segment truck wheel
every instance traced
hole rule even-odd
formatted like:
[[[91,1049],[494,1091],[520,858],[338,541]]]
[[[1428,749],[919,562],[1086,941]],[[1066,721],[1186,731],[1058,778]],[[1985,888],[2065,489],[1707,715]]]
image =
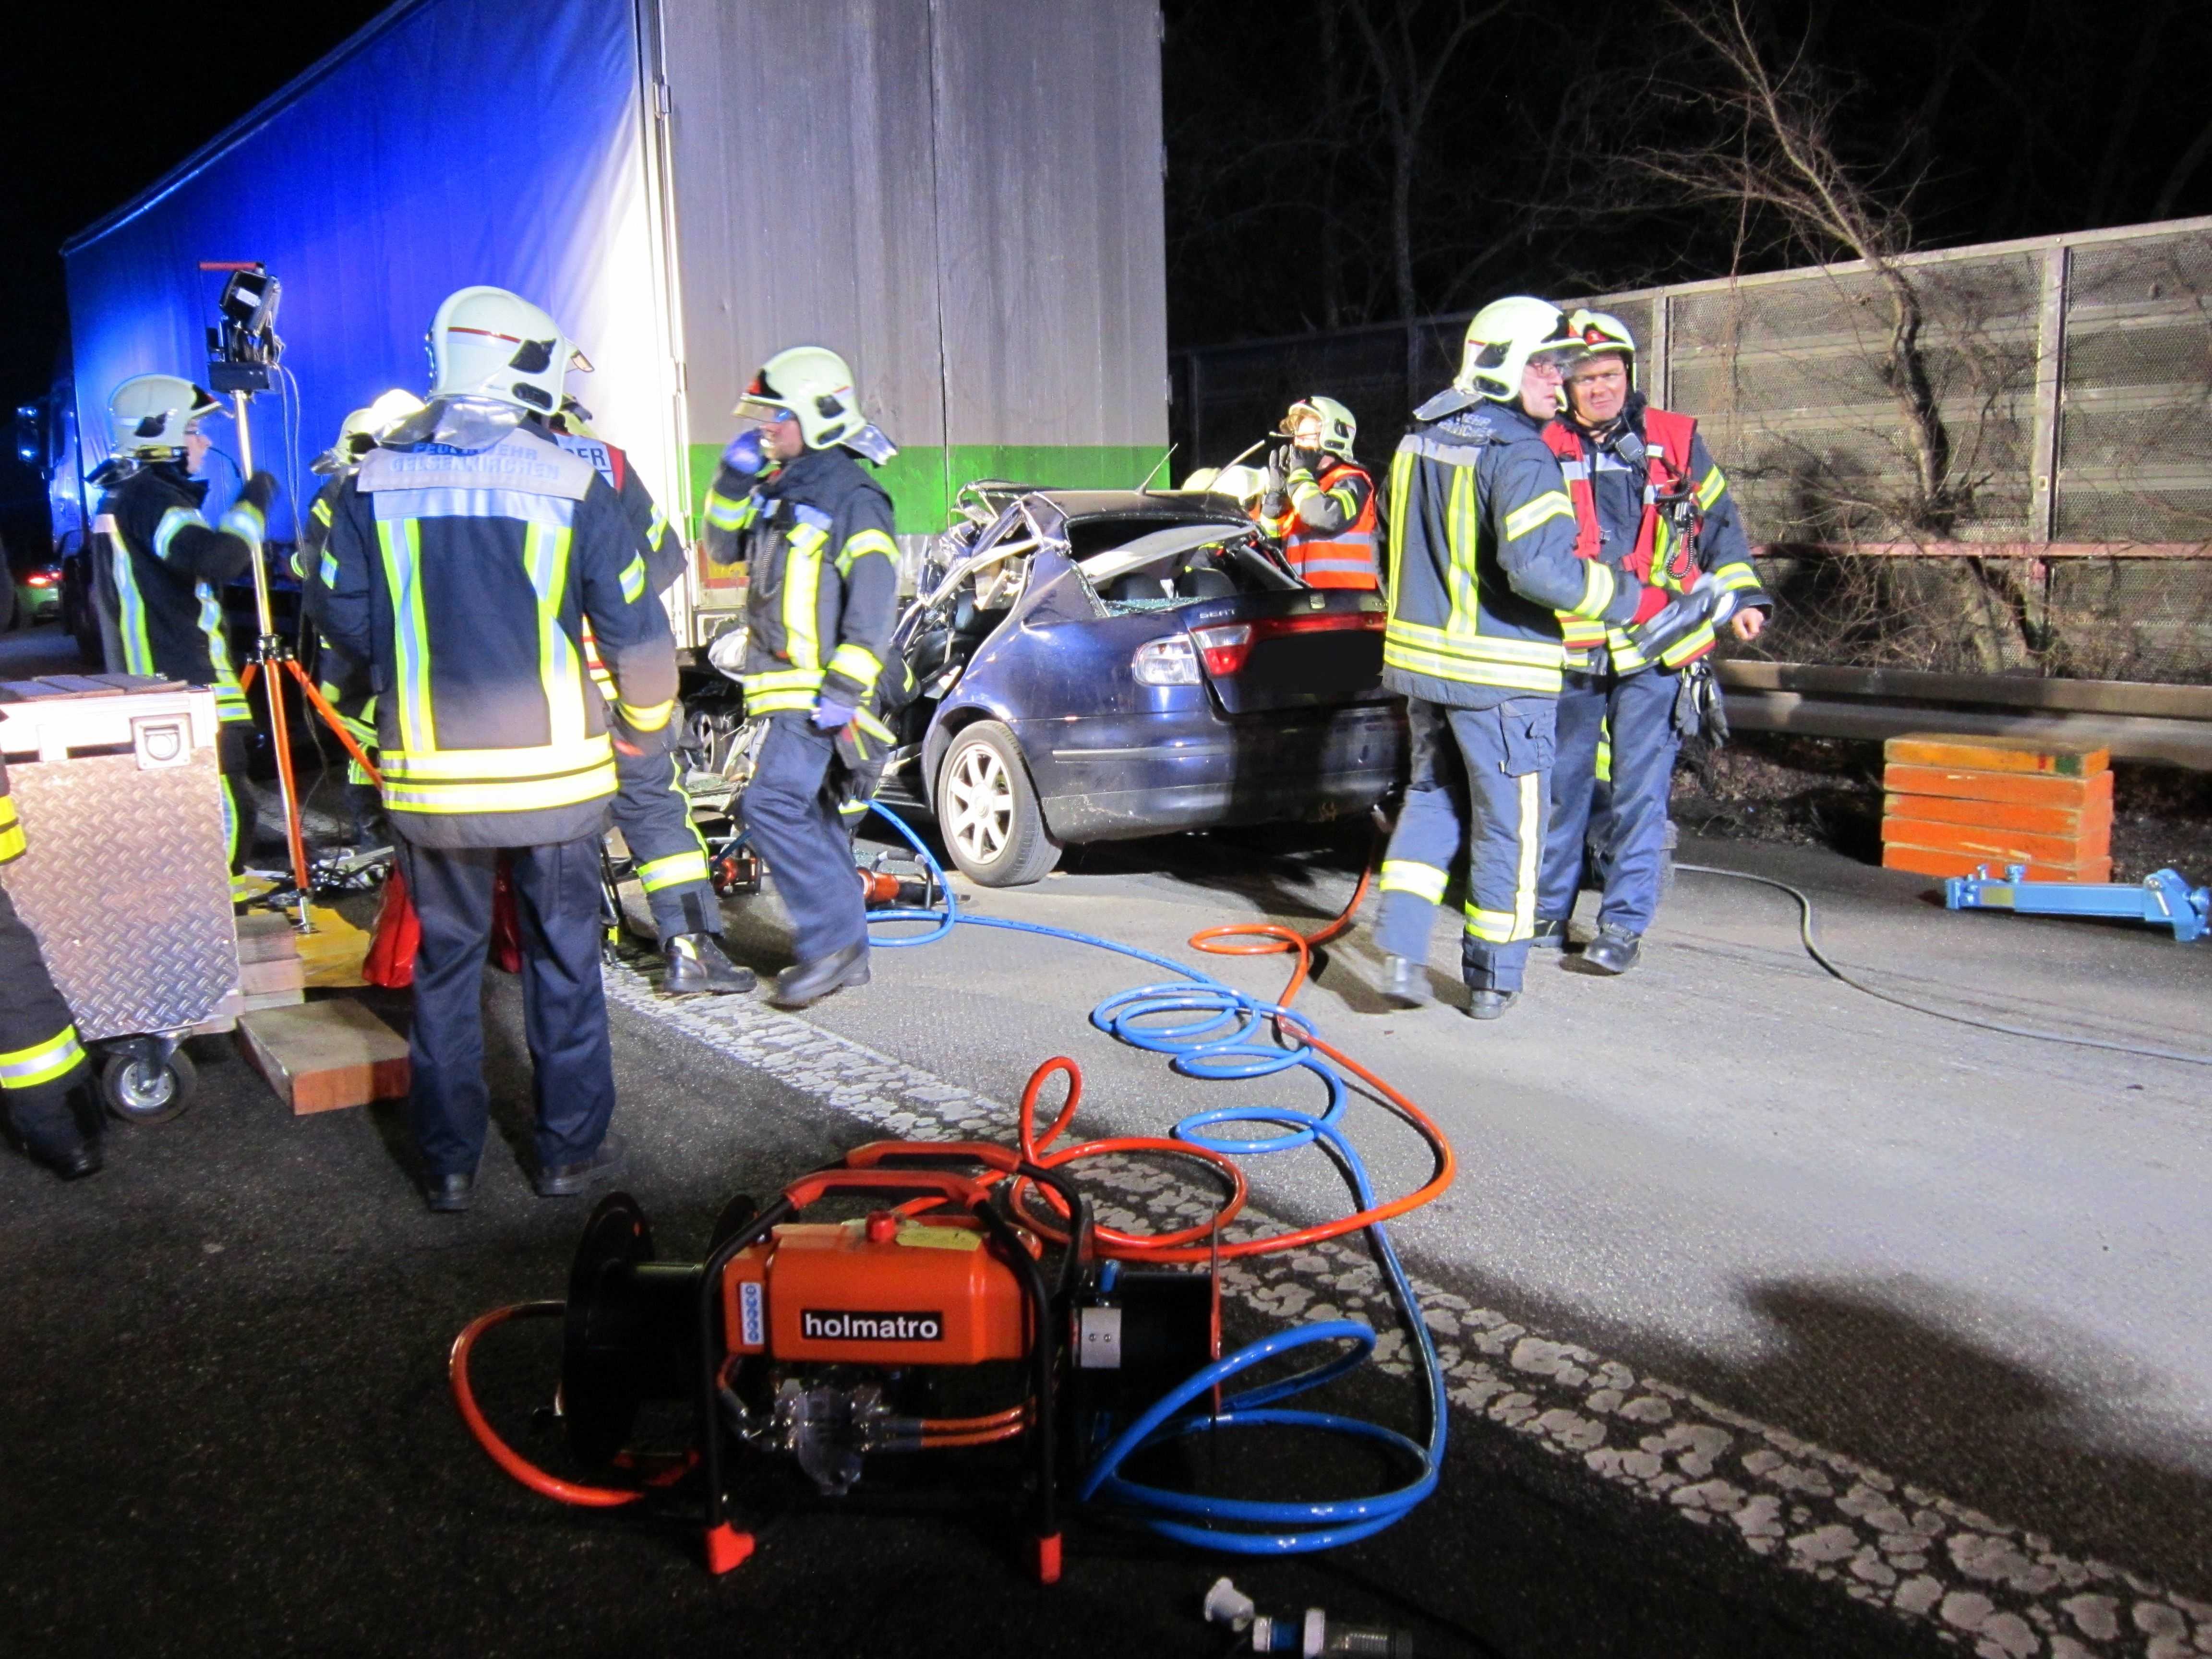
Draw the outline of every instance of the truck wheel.
[[[935,801],[937,817],[947,848],[960,870],[980,886],[1008,887],[1032,884],[1054,869],[1062,849],[1048,834],[1037,798],[1012,732],[1004,723],[988,720],[963,729],[952,741],[939,770]]]
[[[196,1091],[196,1070],[189,1057],[179,1049],[172,1053],[166,1063],[151,1063],[142,1055],[126,1051],[109,1055],[100,1073],[100,1090],[106,1106],[119,1118],[137,1123],[158,1123],[171,1121],[184,1113]]]

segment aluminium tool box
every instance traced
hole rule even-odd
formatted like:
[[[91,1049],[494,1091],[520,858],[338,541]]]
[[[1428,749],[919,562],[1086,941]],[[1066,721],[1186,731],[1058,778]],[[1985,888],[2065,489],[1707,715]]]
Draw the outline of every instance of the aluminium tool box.
[[[217,719],[213,692],[149,677],[101,674],[0,682],[0,743],[29,850],[0,872],[16,911],[38,935],[46,961],[87,1045],[106,1049],[100,1082],[109,1108],[128,1119],[158,1122],[182,1111],[192,1088],[191,1064],[176,1045],[187,1033],[228,1030],[235,1024],[240,966],[216,749]]]

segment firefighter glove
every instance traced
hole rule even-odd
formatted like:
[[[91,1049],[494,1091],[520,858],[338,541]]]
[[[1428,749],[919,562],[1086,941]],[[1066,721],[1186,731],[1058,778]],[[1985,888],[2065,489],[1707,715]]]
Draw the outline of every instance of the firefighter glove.
[[[841,731],[852,723],[857,713],[855,707],[837,703],[824,696],[818,701],[811,717],[812,724],[818,729],[833,732]]]
[[[749,428],[736,435],[723,451],[720,459],[722,464],[741,477],[750,477],[757,476],[765,469],[766,459],[761,446],[759,432],[757,428]]]

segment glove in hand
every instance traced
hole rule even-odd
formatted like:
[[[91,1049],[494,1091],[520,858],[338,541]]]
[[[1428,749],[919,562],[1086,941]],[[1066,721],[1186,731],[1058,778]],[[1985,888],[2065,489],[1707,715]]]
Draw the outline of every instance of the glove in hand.
[[[818,701],[811,716],[811,724],[818,729],[833,732],[841,731],[855,719],[857,710],[854,707],[840,704],[824,697]]]
[[[757,429],[749,428],[736,435],[726,447],[720,457],[721,464],[742,476],[753,477],[764,470],[766,460]]]
[[[240,493],[239,499],[249,504],[258,511],[265,514],[277,491],[277,480],[266,471],[257,471],[246,483]]]

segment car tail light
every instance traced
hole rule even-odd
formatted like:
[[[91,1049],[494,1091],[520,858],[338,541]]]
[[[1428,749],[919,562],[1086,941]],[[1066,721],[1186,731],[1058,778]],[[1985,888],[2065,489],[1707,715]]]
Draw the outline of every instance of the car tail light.
[[[46,587],[54,586],[60,579],[59,568],[49,567],[34,570],[27,574],[24,579],[25,585],[33,587]]]
[[[1243,668],[1254,647],[1264,640],[1297,635],[1331,631],[1380,631],[1386,626],[1387,616],[1379,610],[1352,611],[1320,611],[1193,629],[1190,636],[1198,647],[1207,672],[1217,677],[1233,676]]]
[[[1175,635],[1150,641],[1139,647],[1133,657],[1133,672],[1138,684],[1154,686],[1193,685],[1202,683],[1196,656],[1188,636]]]
[[[1241,670],[1248,655],[1255,633],[1253,625],[1238,623],[1191,629],[1191,638],[1199,649],[1207,672],[1217,677],[1231,676]]]

